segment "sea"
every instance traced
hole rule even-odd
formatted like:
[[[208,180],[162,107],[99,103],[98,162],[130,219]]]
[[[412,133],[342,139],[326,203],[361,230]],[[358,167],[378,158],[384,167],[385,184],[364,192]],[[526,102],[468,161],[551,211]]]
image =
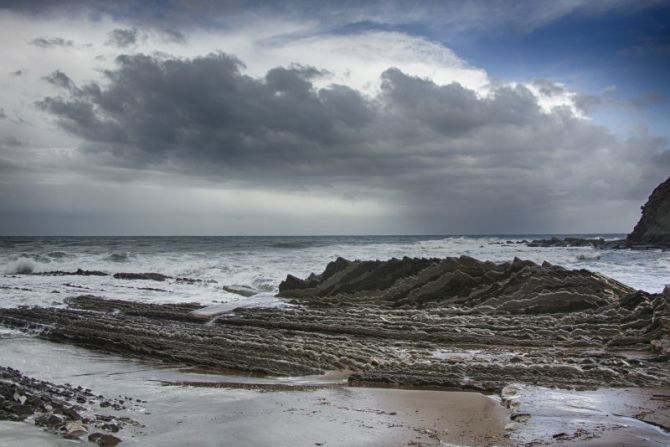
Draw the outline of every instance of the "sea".
[[[0,307],[33,306],[62,306],[64,297],[89,294],[107,298],[156,303],[195,302],[205,305],[228,303],[232,306],[263,305],[276,305],[279,301],[275,296],[281,281],[289,274],[300,277],[322,272],[328,263],[340,257],[352,260],[381,260],[406,257],[444,257],[467,255],[478,259],[499,262],[509,261],[516,257],[537,262],[547,261],[570,269],[586,269],[606,275],[632,287],[650,292],[660,292],[670,281],[670,251],[652,250],[602,250],[589,247],[556,248],[528,247],[523,241],[547,238],[553,235],[513,235],[452,236],[436,235],[432,236],[387,236],[155,237],[0,237]],[[141,273],[152,272],[170,276],[164,281],[114,279],[111,275],[123,272]],[[74,271],[78,269],[103,271],[109,276],[49,276],[35,274],[53,271]],[[618,234],[590,234],[569,236],[612,239],[623,238]],[[236,287],[250,290],[256,295],[247,297],[235,292]],[[176,278],[187,278],[194,281],[181,281]]]

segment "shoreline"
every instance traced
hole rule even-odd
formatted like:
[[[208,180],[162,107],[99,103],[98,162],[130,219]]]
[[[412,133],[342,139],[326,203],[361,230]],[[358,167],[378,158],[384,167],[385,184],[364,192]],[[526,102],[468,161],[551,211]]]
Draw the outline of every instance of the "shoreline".
[[[339,257],[321,272],[302,279],[289,275],[279,287],[278,305],[263,307],[201,306],[194,303],[154,304],[82,295],[65,298],[66,307],[21,307],[0,309],[0,324],[15,330],[0,339],[0,351],[26,374],[99,387],[98,393],[128,396],[141,402],[134,408],[111,407],[141,425],[128,424],[118,434],[124,443],[150,441],[175,446],[196,436],[213,436],[211,423],[227,421],[234,445],[254,445],[275,439],[296,445],[359,445],[362,438],[370,445],[556,445],[607,445],[612,442],[648,446],[670,442],[669,421],[654,415],[670,408],[670,291],[657,295],[638,291],[597,273],[522,260],[495,263],[462,256],[458,258],[407,258],[384,261],[348,261]],[[485,406],[488,419],[483,432],[476,421]],[[124,281],[154,280],[160,282],[159,276],[142,274]],[[251,424],[262,424],[266,433],[250,433]],[[284,433],[287,425],[301,427],[302,433]],[[214,418],[210,407],[223,411]],[[325,432],[330,439],[314,438]],[[72,365],[57,369],[65,360]]]
[[[661,442],[670,442],[670,433],[652,424],[670,425],[670,388],[602,388],[588,391],[564,390],[513,384],[500,395],[486,396],[476,392],[397,389],[324,385],[306,390],[297,383],[295,390],[263,391],[226,386],[241,377],[218,375],[218,387],[165,386],[162,379],[183,379],[212,380],[216,375],[183,372],[179,367],[127,359],[71,346],[21,336],[16,338],[0,340],[0,351],[4,359],[33,357],[23,362],[26,374],[61,384],[68,382],[91,388],[96,393],[130,395],[144,402],[139,406],[119,411],[116,416],[128,416],[139,423],[125,427],[115,434],[127,446],[154,445],[178,446],[196,437],[209,445],[262,445],[272,439],[274,444],[304,446],[390,445],[423,446],[451,445],[455,446],[520,445],[536,442],[532,445],[657,445]],[[28,446],[31,439],[40,440],[46,446],[61,446],[59,438],[29,426],[12,426],[26,441],[10,444],[17,447]],[[0,423],[0,437],[8,425]],[[58,366],[63,362],[71,366],[64,369]],[[262,431],[252,430],[252,426],[263,427]],[[259,378],[245,377],[252,382]],[[635,419],[636,415],[650,420]],[[654,396],[666,396],[653,401]]]

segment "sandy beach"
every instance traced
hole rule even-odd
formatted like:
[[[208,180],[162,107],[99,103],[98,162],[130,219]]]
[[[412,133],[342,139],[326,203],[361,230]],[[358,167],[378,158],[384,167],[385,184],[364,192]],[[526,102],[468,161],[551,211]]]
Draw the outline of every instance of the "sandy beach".
[[[569,391],[517,385],[506,390],[505,397],[468,392],[358,387],[350,387],[337,374],[323,377],[261,379],[252,377],[184,372],[183,368],[129,360],[114,356],[98,354],[84,349],[22,337],[0,341],[0,356],[18,366],[28,375],[57,383],[75,383],[109,397],[132,396],[143,403],[118,411],[93,405],[91,412],[131,418],[136,423],[126,426],[118,435],[125,445],[160,446],[257,446],[261,445],[330,446],[438,446],[589,445],[661,446],[670,442],[670,434],[660,427],[669,424],[670,389],[602,389],[590,391]],[[64,446],[73,444],[37,427],[22,423],[2,422],[0,428],[1,446]],[[275,383],[295,388],[275,391]],[[173,384],[187,381],[201,386],[179,386]],[[514,414],[528,415],[528,419],[518,417],[511,419]]]

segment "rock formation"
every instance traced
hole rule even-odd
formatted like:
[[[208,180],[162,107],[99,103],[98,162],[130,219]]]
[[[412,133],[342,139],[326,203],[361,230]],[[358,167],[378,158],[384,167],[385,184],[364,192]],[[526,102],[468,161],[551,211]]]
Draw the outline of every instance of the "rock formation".
[[[647,246],[666,247],[670,248],[670,177],[653,191],[647,202],[642,208],[642,217],[628,236],[626,242],[633,246]]]
[[[395,259],[387,261],[350,261],[340,258],[328,265],[323,273],[302,279],[289,275],[280,287],[280,295],[292,304],[282,308],[241,308],[208,320],[191,312],[198,306],[191,304],[155,305],[85,296],[68,299],[69,308],[24,308],[0,309],[0,324],[30,330],[47,339],[115,353],[225,370],[236,370],[275,375],[317,374],[331,370],[349,370],[351,384],[374,383],[497,391],[511,382],[567,387],[622,386],[657,386],[670,383],[670,295],[639,292],[609,278],[584,270],[569,270],[546,263],[541,265],[517,259],[500,264],[463,257],[440,259]]]
[[[614,303],[618,298],[634,290],[618,282],[587,270],[569,270],[546,263],[540,265],[515,258],[512,262],[499,264],[479,261],[466,255],[458,258],[434,259],[392,259],[388,261],[362,261],[350,262],[341,258],[329,264],[321,275],[313,275],[303,281],[291,276],[279,286],[279,297],[302,298],[314,304],[337,303],[358,304],[362,302],[414,308],[457,306],[467,309],[476,309],[478,313],[532,314],[570,312],[599,307]]]
[[[632,248],[637,249],[660,248],[670,248],[670,177],[653,191],[646,204],[642,208],[642,217],[627,238],[619,240],[589,239],[576,238],[572,237],[543,239],[533,240],[525,244],[531,247],[579,247],[590,246],[601,249],[621,249]]]

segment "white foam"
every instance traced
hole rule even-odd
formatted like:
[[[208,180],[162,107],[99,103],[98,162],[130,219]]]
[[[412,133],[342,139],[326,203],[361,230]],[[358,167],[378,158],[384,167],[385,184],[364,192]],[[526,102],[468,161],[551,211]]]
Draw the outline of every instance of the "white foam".
[[[392,257],[439,257],[467,255],[480,259],[501,262],[517,257],[538,262],[547,261],[570,268],[596,271],[636,288],[652,292],[661,292],[670,277],[670,251],[598,250],[588,247],[553,248],[529,247],[524,244],[508,243],[509,237],[467,237],[418,239],[389,237],[378,239],[373,238],[317,239],[317,243],[302,243],[291,249],[270,240],[248,238],[224,243],[214,240],[212,244],[179,240],[177,244],[169,241],[147,239],[114,241],[110,249],[108,241],[82,243],[78,240],[54,243],[36,242],[16,248],[0,247],[0,270],[6,273],[0,277],[0,307],[24,305],[58,305],[67,295],[90,294],[111,298],[160,303],[169,302],[198,302],[204,305],[219,304],[239,301],[240,296],[223,290],[223,286],[233,284],[250,287],[261,291],[270,305],[270,297],[277,292],[278,285],[289,273],[301,277],[323,270],[327,263],[341,256],[348,259],[388,259]],[[31,269],[36,272],[55,270],[72,271],[77,269],[98,270],[112,274],[118,272],[157,272],[176,278],[184,277],[199,280],[192,284],[171,279],[163,282],[118,280],[110,276],[41,276],[16,273]],[[122,263],[113,253],[124,253]]]

